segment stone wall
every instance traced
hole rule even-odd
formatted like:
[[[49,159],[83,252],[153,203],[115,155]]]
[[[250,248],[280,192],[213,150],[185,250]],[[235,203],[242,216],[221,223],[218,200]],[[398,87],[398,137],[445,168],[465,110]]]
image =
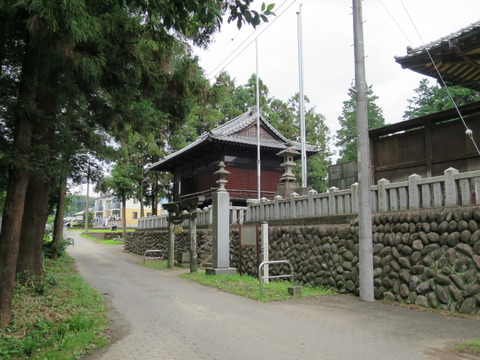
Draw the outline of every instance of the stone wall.
[[[132,233],[128,233],[125,242],[124,250],[133,253],[143,256],[146,250],[163,250],[165,257],[168,252],[168,230],[151,231],[153,230],[144,231],[138,230]],[[212,250],[211,239],[212,237],[211,230],[199,230],[197,232],[197,247],[201,249],[198,254],[199,263],[200,262],[208,258]],[[189,252],[189,240],[190,242],[188,231],[182,231],[184,232],[175,235],[175,252]]]
[[[409,303],[463,313],[480,313],[480,207],[462,207],[402,212],[378,213],[373,216],[373,251],[375,298]],[[353,221],[346,225],[279,226],[269,228],[270,260],[290,260],[295,270],[296,281],[309,286],[323,285],[343,293],[359,294],[358,246],[358,225]],[[166,249],[168,233],[138,232],[127,236],[125,249],[140,254],[147,249]],[[242,266],[244,273],[257,276],[257,265],[255,248],[245,248],[243,250]],[[234,228],[231,232],[231,266],[238,268],[240,259],[238,254],[239,232]],[[177,246],[188,252],[188,237],[186,232],[177,237]],[[199,247],[211,238],[211,233],[199,229],[198,240]],[[270,273],[274,275],[289,270],[285,264],[277,268],[270,266]]]
[[[120,238],[122,236],[122,232],[120,231],[111,231],[107,232],[88,232],[88,236],[101,240],[112,240],[116,238]]]
[[[480,216],[480,207],[464,208],[383,213],[373,215],[373,247],[375,298],[401,302],[414,303],[418,305],[465,313],[480,313],[480,232],[479,228]],[[279,227],[269,228],[270,260],[288,259],[293,264],[297,281],[303,284],[313,286],[321,284],[334,289],[341,293],[359,294],[358,245],[358,225],[354,223],[348,225],[338,226]],[[243,266],[248,274],[257,275],[256,263],[253,251],[244,252]],[[233,266],[238,266],[238,232],[232,234]],[[275,274],[277,270],[270,267],[270,273]],[[279,270],[286,272],[288,267]]]

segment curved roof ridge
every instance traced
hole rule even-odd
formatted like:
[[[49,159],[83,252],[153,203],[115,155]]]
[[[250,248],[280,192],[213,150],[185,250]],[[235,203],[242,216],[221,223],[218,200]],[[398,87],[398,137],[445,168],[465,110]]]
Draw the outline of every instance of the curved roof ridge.
[[[438,39],[412,49],[413,48],[407,48],[407,55],[401,56],[395,56],[395,59],[399,59],[399,60],[408,58],[414,56],[427,50],[429,51],[436,47],[441,45],[451,40],[459,37],[470,32],[478,27],[480,30],[480,20],[475,22],[474,22],[469,25],[449,34]]]

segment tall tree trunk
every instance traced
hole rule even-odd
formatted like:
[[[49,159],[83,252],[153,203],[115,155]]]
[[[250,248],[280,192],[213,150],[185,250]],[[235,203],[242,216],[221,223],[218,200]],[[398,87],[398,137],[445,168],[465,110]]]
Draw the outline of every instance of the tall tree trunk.
[[[126,239],[126,197],[122,197],[122,235],[124,242]]]
[[[40,80],[43,85],[39,90],[37,96],[39,115],[42,121],[35,126],[35,136],[32,144],[33,152],[30,161],[36,163],[35,170],[30,171],[30,179],[27,190],[25,202],[25,209],[23,217],[17,265],[17,274],[22,274],[37,283],[43,279],[43,258],[42,249],[45,230],[49,209],[50,186],[53,176],[52,172],[55,165],[55,155],[54,151],[55,141],[55,133],[53,125],[57,109],[57,82],[60,72],[51,70],[40,75]]]
[[[40,181],[30,180],[27,190],[25,204],[26,204],[22,222],[21,235],[17,265],[17,274],[24,274],[28,279],[33,279],[35,282],[43,280],[43,264],[42,247],[48,213],[48,203],[49,197],[50,181]]]
[[[60,244],[63,239],[63,223],[65,204],[66,196],[67,180],[67,176],[62,176],[60,180],[56,210],[54,225],[53,238],[53,246],[54,250],[52,254],[52,259],[56,260],[59,256],[58,248]]]
[[[22,68],[22,73],[19,85],[18,103],[19,107],[15,124],[13,147],[16,161],[10,168],[8,176],[7,195],[4,209],[0,239],[0,329],[7,327],[12,317],[12,305],[13,289],[16,272],[17,259],[19,248],[20,234],[26,193],[29,177],[28,171],[29,155],[34,124],[32,120],[32,113],[35,109],[35,104],[38,81],[38,53],[30,46],[27,38]]]
[[[158,215],[158,203],[157,199],[158,195],[158,181],[155,181],[152,185],[151,195],[152,211],[152,216],[154,216]]]

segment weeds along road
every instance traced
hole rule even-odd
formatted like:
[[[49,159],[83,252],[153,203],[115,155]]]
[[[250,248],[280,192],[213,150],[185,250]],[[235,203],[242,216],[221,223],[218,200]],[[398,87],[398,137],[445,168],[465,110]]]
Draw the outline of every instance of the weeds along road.
[[[350,296],[327,296],[280,302],[262,303],[184,280],[178,277],[182,270],[154,270],[138,265],[144,258],[123,252],[123,245],[108,246],[80,237],[78,233],[70,231],[68,235],[74,238],[76,244],[67,251],[75,258],[79,272],[91,285],[108,299],[114,310],[114,320],[113,327],[118,338],[112,345],[100,352],[86,358],[91,359],[133,360],[138,359],[210,359],[320,359],[324,360],[365,359],[413,360],[418,359],[475,359],[470,355],[455,354],[447,350],[456,341],[480,337],[480,322],[425,312],[419,312],[380,303],[366,303]]]

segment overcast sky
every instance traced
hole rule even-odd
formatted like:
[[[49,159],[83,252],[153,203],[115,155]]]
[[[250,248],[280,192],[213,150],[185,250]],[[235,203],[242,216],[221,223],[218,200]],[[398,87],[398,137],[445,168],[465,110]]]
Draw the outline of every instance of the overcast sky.
[[[341,113],[343,101],[348,98],[347,91],[354,78],[354,62],[352,0],[265,0],[266,4],[276,2],[277,19],[271,18],[269,28],[265,23],[255,33],[262,33],[258,38],[259,76],[269,88],[270,95],[285,101],[299,90],[298,69],[297,12],[302,2],[304,78],[304,90],[319,113],[324,114],[333,136],[338,128],[338,118]],[[480,0],[364,0],[363,6],[364,32],[367,82],[379,98],[377,104],[382,108],[386,123],[400,122],[407,105],[407,99],[411,98],[422,76],[409,70],[403,70],[393,57],[406,55],[407,46],[417,47],[438,39],[480,20]],[[197,51],[206,75],[211,78],[224,68],[236,81],[237,85],[244,84],[256,68],[254,40],[241,54],[237,54],[255,37],[240,45],[254,30],[250,27],[245,27],[238,31],[235,25],[225,23],[220,33],[215,36],[215,43],[206,51]],[[261,1],[254,2],[254,8],[259,8]]]

